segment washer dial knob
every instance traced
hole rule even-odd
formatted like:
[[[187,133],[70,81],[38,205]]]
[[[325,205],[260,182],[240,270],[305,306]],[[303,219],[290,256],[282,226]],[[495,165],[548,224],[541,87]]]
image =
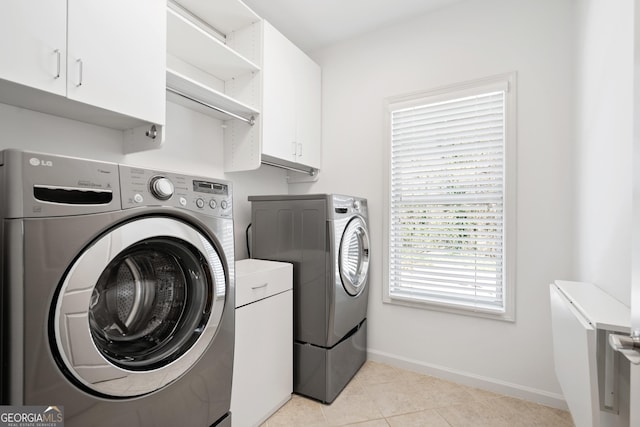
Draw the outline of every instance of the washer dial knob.
[[[156,176],[151,179],[150,186],[150,190],[153,196],[160,200],[168,200],[174,193],[174,187],[172,182],[168,178],[161,176]]]

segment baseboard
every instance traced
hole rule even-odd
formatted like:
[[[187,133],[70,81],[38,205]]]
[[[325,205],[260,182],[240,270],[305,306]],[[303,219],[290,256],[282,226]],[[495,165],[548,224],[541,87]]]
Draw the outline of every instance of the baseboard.
[[[367,356],[368,360],[384,363],[396,367],[452,381],[461,384],[482,389],[517,398],[564,410],[569,410],[563,395],[503,381],[441,366],[426,363],[371,349],[367,349],[368,354]]]

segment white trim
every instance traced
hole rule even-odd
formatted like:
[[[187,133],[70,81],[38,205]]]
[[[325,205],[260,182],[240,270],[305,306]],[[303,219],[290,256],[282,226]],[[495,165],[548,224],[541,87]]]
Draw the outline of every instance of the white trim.
[[[563,395],[497,379],[478,375],[472,373],[427,363],[380,351],[368,349],[368,360],[387,364],[399,368],[447,380],[468,386],[473,387],[540,404],[564,410],[569,410]]]
[[[382,301],[389,304],[468,315],[506,321],[515,322],[516,256],[516,228],[517,148],[517,99],[516,94],[517,74],[516,71],[458,84],[443,86],[432,90],[416,92],[386,98],[384,105],[384,146],[385,152],[383,156],[383,231],[383,274]],[[506,263],[504,269],[505,312],[494,312],[469,309],[457,306],[397,299],[389,297],[389,256],[390,204],[391,182],[390,175],[391,129],[390,111],[393,104],[394,109],[399,106],[408,107],[417,103],[424,103],[426,98],[436,101],[468,96],[494,90],[505,90],[505,146],[504,151],[505,171],[504,194],[504,243]]]
[[[397,96],[387,98],[387,112],[390,112],[389,106],[393,104],[396,110],[414,107],[425,103],[425,98],[428,98],[428,103],[432,103],[443,102],[449,100],[468,97],[494,91],[502,91],[509,93],[512,87],[511,76],[515,76],[515,72],[512,73],[484,78],[460,84],[456,84],[445,86],[431,90],[415,92],[408,94]]]

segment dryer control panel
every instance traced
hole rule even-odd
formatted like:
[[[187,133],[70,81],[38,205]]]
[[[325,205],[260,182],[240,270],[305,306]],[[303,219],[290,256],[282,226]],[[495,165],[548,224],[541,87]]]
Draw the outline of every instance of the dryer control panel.
[[[231,183],[223,180],[215,180],[169,172],[120,165],[121,195],[123,208],[131,208],[139,206],[170,206],[203,213],[209,215],[228,218],[232,217],[232,190]]]
[[[368,208],[367,199],[358,197],[332,194],[328,196],[329,208],[329,217],[335,219],[350,217],[354,215],[359,215],[367,219],[368,217]]]

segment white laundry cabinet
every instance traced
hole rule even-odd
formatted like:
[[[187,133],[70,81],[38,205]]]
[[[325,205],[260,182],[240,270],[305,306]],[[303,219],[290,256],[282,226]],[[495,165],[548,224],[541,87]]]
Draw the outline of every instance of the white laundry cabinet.
[[[258,426],[291,398],[293,383],[293,264],[252,259],[236,261],[236,323],[234,367],[231,407],[233,427]]]

